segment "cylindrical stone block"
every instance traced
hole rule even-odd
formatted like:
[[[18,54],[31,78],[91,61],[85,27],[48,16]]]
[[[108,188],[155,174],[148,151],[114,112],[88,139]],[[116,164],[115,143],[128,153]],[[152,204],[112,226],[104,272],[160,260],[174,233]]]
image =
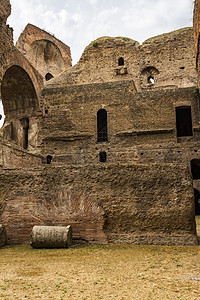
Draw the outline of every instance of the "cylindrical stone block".
[[[71,246],[72,242],[72,230],[71,226],[61,227],[63,226],[34,226],[32,230],[31,237],[31,246],[34,248],[68,248]]]

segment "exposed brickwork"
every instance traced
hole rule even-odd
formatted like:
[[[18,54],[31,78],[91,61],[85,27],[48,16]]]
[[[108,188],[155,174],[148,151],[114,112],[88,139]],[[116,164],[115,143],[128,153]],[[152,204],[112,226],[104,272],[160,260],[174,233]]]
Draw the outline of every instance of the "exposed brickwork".
[[[199,96],[196,87],[196,78],[193,33],[192,28],[185,28],[147,40],[141,45],[132,39],[104,37],[92,42],[85,50],[78,64],[67,70],[71,63],[70,49],[46,32],[28,24],[17,43],[18,51],[12,44],[12,33],[3,20],[2,33],[8,38],[6,46],[0,45],[0,55],[9,52],[9,56],[0,65],[1,77],[1,94],[5,108],[6,118],[2,131],[0,158],[0,223],[5,224],[9,244],[29,243],[31,230],[34,225],[72,225],[74,239],[82,239],[92,243],[179,244],[196,245],[197,241],[195,225],[195,205],[193,184],[190,163],[194,158],[199,166],[200,130]],[[43,83],[46,72],[54,72],[58,76],[46,83],[43,89]],[[188,123],[184,123],[184,113],[180,123],[177,116],[181,108],[188,117]],[[102,123],[103,131],[98,121],[98,112],[104,110],[104,117]],[[186,134],[180,134],[183,122],[189,129]],[[198,178],[194,178],[194,186],[198,192],[199,186]],[[99,130],[103,132],[103,139],[99,139]],[[38,56],[32,54],[37,47]]]
[[[193,28],[185,28],[165,34],[146,40],[142,45],[135,41],[127,38],[113,38],[107,37],[98,39],[87,47],[81,57],[80,62],[66,72],[62,74],[51,83],[51,85],[60,86],[64,86],[68,84],[75,84],[96,83],[126,80],[134,80],[137,90],[146,89],[180,87],[196,86],[196,80],[193,32]],[[124,66],[118,66],[118,58],[124,57]],[[154,84],[147,81],[151,74],[154,78]]]
[[[13,40],[12,29],[7,25],[6,24],[7,19],[10,14],[11,10],[11,8],[9,0],[2,0],[0,4],[0,81],[3,75],[3,67],[6,62],[9,55],[9,53],[13,48]]]
[[[71,57],[70,48],[66,45],[57,39],[52,35],[41,29],[33,25],[28,24],[19,38],[16,44],[16,48],[25,56],[42,76],[45,80],[45,76],[48,72],[54,77],[63,71],[70,68],[72,63]]]
[[[63,88],[52,89],[48,88],[43,90],[43,95],[44,103],[48,103],[48,113],[44,115],[42,131],[39,132],[39,139],[43,140],[43,153],[50,154],[53,156],[52,164],[62,164],[66,165],[74,164],[83,165],[95,163],[99,164],[99,160],[98,156],[100,151],[107,151],[108,157],[108,162],[128,162],[137,161],[171,163],[188,163],[193,158],[198,157],[200,127],[199,126],[198,99],[194,94],[194,88],[160,90],[136,92],[133,81],[122,81],[113,83],[82,85]],[[175,109],[180,106],[192,106],[193,135],[189,138],[184,138],[182,142],[177,139],[176,128],[176,113]],[[106,109],[108,114],[108,143],[97,143],[97,111],[102,108]],[[66,105],[68,109],[66,112]]]
[[[29,171],[11,171],[1,172],[1,182],[6,182],[6,178],[11,178],[10,184],[1,186],[1,190],[7,193],[6,198],[10,200],[6,204],[0,222],[6,225],[7,233],[10,243],[21,243],[30,241],[30,233],[33,225],[72,225],[74,238],[81,238],[93,243],[118,242],[122,243],[126,242],[137,243],[144,242],[168,244],[196,244],[193,193],[190,178],[186,168],[169,165],[110,165],[102,166],[59,168],[47,168],[43,170]],[[12,184],[12,190],[8,186]]]

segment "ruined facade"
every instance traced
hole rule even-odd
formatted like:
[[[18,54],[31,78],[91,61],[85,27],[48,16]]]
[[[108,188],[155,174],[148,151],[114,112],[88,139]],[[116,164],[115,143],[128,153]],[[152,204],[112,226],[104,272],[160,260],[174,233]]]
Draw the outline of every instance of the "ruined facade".
[[[12,31],[6,26],[6,17],[2,18],[2,32],[10,31],[10,41],[5,44],[8,49],[1,48],[3,54],[10,51],[5,61],[1,62],[1,96],[6,117],[2,128],[1,147],[0,191],[1,195],[0,210],[0,223],[5,225],[9,244],[30,242],[30,233],[34,225],[72,225],[74,239],[85,240],[91,243],[182,244],[197,245],[195,222],[195,202],[197,214],[199,207],[199,178],[200,118],[193,34],[193,28],[185,28],[149,39],[142,44],[128,38],[119,38],[103,37],[91,43],[85,50],[77,64],[71,68],[70,49],[54,37],[30,24],[25,29],[14,48],[12,41]]]

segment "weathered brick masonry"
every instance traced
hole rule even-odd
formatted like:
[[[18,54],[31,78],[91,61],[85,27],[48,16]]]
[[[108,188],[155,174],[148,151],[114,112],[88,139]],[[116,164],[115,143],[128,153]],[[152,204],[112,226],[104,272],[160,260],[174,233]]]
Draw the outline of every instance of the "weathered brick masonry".
[[[109,164],[105,166],[92,165],[85,167],[76,166],[67,168],[59,167],[48,167],[42,170],[1,171],[1,199],[5,199],[5,206],[0,220],[6,227],[10,243],[22,243],[29,240],[30,228],[34,225],[72,225],[74,238],[86,240],[95,243],[115,242],[124,243],[196,244],[194,216],[194,204],[190,177],[186,168],[163,164]]]
[[[0,72],[1,96],[6,117],[1,131],[0,146],[0,223],[5,226],[9,244],[26,243],[30,242],[30,233],[34,225],[72,225],[74,240],[82,240],[93,243],[171,244],[196,245],[195,211],[199,208],[200,190],[200,163],[199,159],[200,137],[200,125],[199,98],[195,65],[193,28],[185,28],[147,40],[141,45],[133,39],[104,37],[92,42],[85,50],[77,64],[71,68],[70,48],[43,30],[29,24],[20,37],[15,49],[12,40],[12,30],[5,24],[10,11],[9,1],[3,1],[0,6],[1,20],[0,51]]]

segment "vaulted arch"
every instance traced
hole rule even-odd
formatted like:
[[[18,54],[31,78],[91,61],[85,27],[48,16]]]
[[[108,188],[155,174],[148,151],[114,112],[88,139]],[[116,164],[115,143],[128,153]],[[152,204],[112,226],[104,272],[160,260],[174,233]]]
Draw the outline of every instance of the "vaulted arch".
[[[2,79],[1,88],[1,95],[3,103],[5,115],[9,117],[18,116],[22,116],[25,114],[26,116],[31,115],[35,113],[35,109],[38,104],[36,92],[33,84],[27,72],[21,67],[17,65],[12,65],[14,66],[9,67],[5,73]]]

